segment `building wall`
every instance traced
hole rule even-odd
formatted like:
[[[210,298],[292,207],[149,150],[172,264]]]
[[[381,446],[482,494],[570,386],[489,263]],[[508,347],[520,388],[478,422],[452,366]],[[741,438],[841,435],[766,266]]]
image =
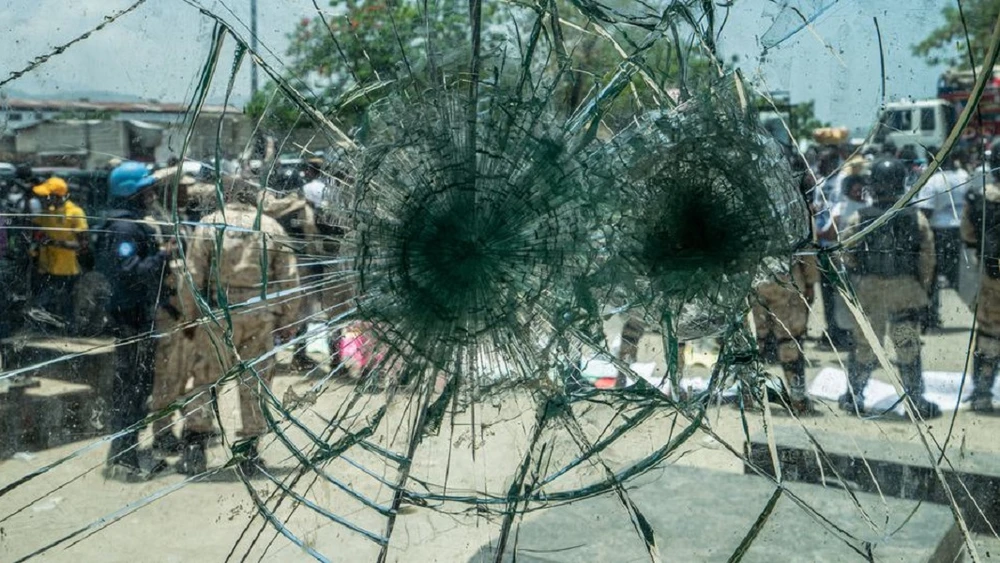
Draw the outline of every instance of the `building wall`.
[[[113,156],[128,156],[126,124],[118,121],[92,121],[44,122],[31,127],[18,130],[15,139],[15,149],[20,157],[28,157],[43,153],[66,153],[89,152],[87,167],[92,168],[104,165]]]
[[[219,135],[219,115],[201,115],[194,125],[192,137],[186,153],[187,157],[195,160],[210,161],[215,157],[217,144],[221,151],[221,157],[230,158],[239,156],[248,144],[252,128],[242,114],[224,116],[221,135]],[[180,155],[187,132],[186,124],[182,121],[167,125],[163,141],[157,150],[156,159],[161,162]]]
[[[4,131],[13,128],[25,127],[55,117],[55,112],[38,111],[14,109],[8,110],[0,109],[0,131]]]
[[[0,134],[0,162],[6,162],[10,163],[18,160],[16,150],[16,144],[14,135],[4,134]]]
[[[153,152],[154,159],[159,163],[180,155],[187,131],[184,114],[120,113],[112,120],[82,120],[42,121],[32,126],[21,123],[15,128],[8,129],[5,138],[12,139],[12,148],[15,152],[16,160],[30,159],[39,153],[90,151],[86,163],[88,168],[104,167],[111,158],[135,158],[129,143],[131,125],[126,120],[141,121],[162,128],[162,135]],[[186,154],[191,159],[210,160],[215,157],[220,116],[216,114],[204,114],[195,121],[193,135]],[[220,141],[221,157],[232,158],[242,154],[249,141],[252,127],[241,113],[235,113],[224,116]],[[0,117],[0,130],[4,127]]]

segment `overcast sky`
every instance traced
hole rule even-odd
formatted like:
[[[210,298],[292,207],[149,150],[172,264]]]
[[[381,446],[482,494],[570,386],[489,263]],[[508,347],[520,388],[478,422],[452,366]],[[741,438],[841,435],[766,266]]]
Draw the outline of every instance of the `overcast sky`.
[[[720,45],[727,57],[737,55],[745,75],[771,90],[789,90],[793,102],[815,99],[820,118],[852,127],[870,125],[878,112],[881,86],[878,49],[873,16],[878,18],[885,51],[889,99],[934,97],[939,68],[932,68],[910,54],[912,46],[940,23],[940,9],[954,0],[840,0],[813,24],[777,47],[763,60],[760,39],[774,20],[778,3],[771,0],[736,0]],[[61,91],[101,90],[178,103],[189,99],[208,50],[212,22],[182,0],[148,0],[145,4],[8,87],[37,95]],[[31,60],[99,24],[105,16],[131,5],[133,0],[0,0],[0,31],[4,42],[0,63],[0,78],[28,64]],[[259,37],[266,59],[279,68],[288,43],[286,35],[300,19],[316,15],[311,0],[259,0]],[[249,38],[249,0],[203,0],[200,4],[229,21]],[[237,102],[242,103],[249,95],[249,73],[245,67],[237,79]],[[213,93],[216,100],[222,97],[225,81],[221,76]],[[234,43],[229,42],[223,68],[228,68]],[[799,0],[799,4],[821,4],[821,0]]]

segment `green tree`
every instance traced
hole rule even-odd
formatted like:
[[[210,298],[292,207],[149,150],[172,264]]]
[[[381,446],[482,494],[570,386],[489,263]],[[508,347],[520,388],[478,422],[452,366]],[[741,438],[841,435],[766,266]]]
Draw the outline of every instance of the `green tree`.
[[[408,76],[413,66],[422,64],[423,55],[430,47],[438,56],[457,45],[469,44],[467,3],[449,0],[439,3],[446,8],[436,11],[433,21],[424,19],[421,2],[410,0],[329,0],[330,12],[340,14],[336,16],[319,16],[301,20],[289,35],[291,41],[287,53],[290,63],[286,75],[289,85],[300,91],[310,103],[350,125],[354,124],[381,86]],[[266,125],[277,128],[308,125],[308,121],[298,119],[298,110],[281,94],[273,96],[275,85],[271,84],[251,102],[247,109],[252,117],[265,117]],[[427,36],[432,42],[427,46]]]
[[[1000,0],[963,0],[962,5],[962,13],[954,3],[941,10],[943,23],[922,41],[912,47],[914,54],[923,57],[931,65],[946,64],[953,67],[970,68],[969,48],[977,66],[985,57],[994,25],[1000,14]]]
[[[276,85],[272,82],[268,82],[263,89],[254,93],[249,101],[244,107],[244,113],[256,123],[260,124],[264,131],[271,134],[282,131],[286,131],[298,127],[305,127],[309,125],[309,121],[303,118],[303,113],[281,93],[276,91]]]
[[[830,123],[821,121],[815,117],[815,101],[811,100],[808,102],[800,103],[793,105],[789,108],[789,128],[796,139],[811,139],[814,130],[819,128],[830,127]]]
[[[471,34],[468,22],[468,3],[463,0],[439,0],[431,18],[425,21],[422,0],[330,0],[330,12],[342,15],[303,19],[289,35],[287,80],[314,105],[350,126],[357,124],[367,104],[378,97],[382,87],[400,79],[409,79],[411,69],[418,75],[428,51],[439,61],[449,61],[467,54]],[[643,37],[646,30],[607,26],[600,31],[567,0],[557,0],[559,15],[566,23],[559,31],[571,62],[567,73],[553,93],[554,105],[569,113],[611,77],[623,59],[613,43],[601,33],[608,33],[627,54]],[[254,119],[262,119],[264,130],[276,131],[308,124],[308,120],[300,118],[298,109],[270,84],[247,104],[246,113]],[[656,79],[661,90],[676,89],[680,66],[677,46],[664,41],[643,54],[644,63]],[[497,3],[483,2],[484,52],[501,43],[514,30],[511,8],[497,9]],[[625,123],[634,112],[655,107],[645,81],[637,76],[627,94],[619,97],[610,110],[608,119]],[[686,74],[691,77],[708,74],[708,59],[691,50],[686,57]],[[535,12],[523,8],[517,13],[525,19],[517,22],[519,33],[526,35],[535,18]],[[551,22],[547,21],[541,44],[552,45]],[[550,56],[547,70],[552,71],[561,64],[557,56]]]

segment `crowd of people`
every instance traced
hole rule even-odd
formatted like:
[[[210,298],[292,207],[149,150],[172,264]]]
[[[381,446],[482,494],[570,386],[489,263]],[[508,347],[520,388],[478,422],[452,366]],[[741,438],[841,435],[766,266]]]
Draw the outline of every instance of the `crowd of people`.
[[[41,318],[48,334],[80,335],[95,317],[106,316],[100,327],[115,338],[111,420],[112,441],[106,469],[107,477],[125,480],[143,479],[166,468],[165,457],[179,453],[178,472],[194,475],[205,471],[208,440],[219,431],[214,428],[213,389],[220,376],[237,383],[241,413],[241,470],[251,475],[260,469],[255,440],[267,429],[260,405],[273,373],[271,351],[277,342],[295,342],[295,361],[301,369],[314,367],[303,338],[308,322],[322,320],[345,296],[324,291],[297,292],[302,278],[322,274],[323,238],[317,233],[337,234],[336,227],[317,225],[316,210],[326,189],[318,172],[322,161],[310,161],[305,190],[271,191],[247,176],[223,176],[206,183],[190,175],[178,164],[156,170],[140,162],[115,163],[107,178],[108,208],[90,216],[71,200],[72,188],[62,177],[36,178],[28,165],[19,166],[16,181],[7,183],[0,232],[0,257],[7,280],[20,280],[0,298],[5,335],[30,327],[32,317]],[[140,450],[137,435],[152,411],[153,447]],[[175,432],[171,413],[181,411],[180,432]]]
[[[941,328],[941,288],[959,289],[961,271],[971,271],[971,263],[981,261],[985,266],[979,285],[971,405],[974,412],[993,411],[991,389],[1000,355],[1000,268],[996,267],[1000,249],[996,226],[1000,225],[1000,141],[987,152],[987,162],[976,162],[957,150],[949,154],[905,206],[895,206],[925,171],[928,163],[917,159],[913,151],[853,152],[830,149],[816,154],[809,170],[804,171],[800,188],[812,207],[817,252],[798,253],[793,259],[789,273],[759,287],[754,300],[754,319],[762,355],[770,338],[777,341],[777,358],[787,379],[792,409],[801,415],[817,412],[806,391],[805,367],[802,351],[815,284],[819,284],[824,314],[821,348],[846,353],[848,391],[838,399],[841,410],[865,415],[864,391],[879,363],[862,323],[868,325],[880,343],[888,333],[895,347],[895,359],[902,386],[911,401],[911,414],[926,418],[940,417],[941,408],[924,397],[921,335]],[[932,147],[927,149],[927,158],[934,158],[938,151]]]
[[[319,207],[332,196],[319,159],[306,163],[298,188],[279,192],[260,186],[249,173],[205,180],[186,173],[180,162],[157,170],[138,162],[115,163],[107,177],[108,208],[90,216],[72,200],[73,187],[60,177],[37,178],[25,164],[0,196],[0,273],[7,289],[0,297],[0,337],[17,329],[16,317],[38,318],[78,335],[98,317],[115,338],[115,371],[108,476],[143,479],[165,467],[164,457],[179,453],[178,472],[195,475],[206,470],[208,440],[217,433],[211,401],[219,377],[238,382],[242,470],[251,475],[260,468],[255,440],[267,430],[260,403],[273,373],[271,351],[276,342],[298,342],[293,362],[303,370],[317,367],[304,346],[308,322],[338,316],[348,300],[344,290],[295,293],[304,280],[321,278],[338,250],[343,230],[317,218]],[[941,415],[940,407],[923,397],[921,334],[940,327],[940,288],[957,288],[964,260],[980,258],[984,266],[979,294],[971,408],[976,411],[992,411],[992,386],[1000,355],[1000,232],[1000,141],[985,163],[971,162],[952,152],[905,207],[893,208],[927,166],[906,153],[854,155],[833,149],[818,154],[801,175],[800,189],[813,209],[816,252],[797,252],[787,273],[758,287],[753,300],[753,319],[762,356],[771,352],[787,378],[791,409],[802,415],[817,412],[807,393],[803,345],[816,286],[825,311],[822,346],[846,353],[849,388],[838,403],[844,411],[865,414],[864,390],[879,362],[865,333],[869,326],[880,342],[888,332],[893,342],[899,374],[913,414],[927,419]],[[138,433],[152,411],[153,446],[139,449]],[[174,431],[172,412],[181,412],[180,432]],[[853,241],[852,236],[880,221],[885,222]],[[339,344],[331,344],[335,364]]]
[[[3,212],[0,224],[0,273],[6,290],[0,293],[0,337],[6,337],[21,321],[18,313],[26,303],[34,303],[65,318],[69,318],[72,307],[69,295],[74,283],[81,273],[80,256],[88,251],[88,226],[86,212],[70,199],[69,186],[63,178],[53,177],[40,181],[33,174],[29,165],[19,165],[14,179],[7,184],[0,203]]]

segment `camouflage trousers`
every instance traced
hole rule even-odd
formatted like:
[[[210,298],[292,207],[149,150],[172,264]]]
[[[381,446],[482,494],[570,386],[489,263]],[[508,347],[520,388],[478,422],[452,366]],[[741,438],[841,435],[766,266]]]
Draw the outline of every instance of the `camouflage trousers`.
[[[250,437],[262,435],[268,430],[260,405],[262,395],[267,396],[263,387],[270,387],[274,362],[273,358],[262,358],[274,348],[273,334],[277,326],[273,315],[260,309],[246,312],[233,311],[231,315],[232,325],[232,346],[228,345],[224,339],[226,320],[220,315],[216,318],[222,327],[210,323],[198,327],[188,349],[190,375],[193,379],[195,397],[185,410],[185,432],[213,433],[214,412],[211,403],[213,394],[208,391],[230,374],[229,381],[234,381],[238,391],[241,420],[241,427],[236,434],[241,437]],[[222,387],[215,386],[216,394],[222,392]]]
[[[800,340],[806,335],[809,312],[809,308],[803,296],[794,288],[771,281],[758,287],[753,302],[752,311],[758,344],[762,346],[769,336],[773,336],[777,344],[779,361],[783,364],[793,363],[801,360]]]
[[[921,351],[920,330],[921,315],[929,303],[928,293],[915,278],[885,278],[870,276],[862,276],[851,280],[860,306],[880,343],[884,343],[884,337],[887,329],[895,347],[898,364],[909,365],[919,360]],[[856,360],[862,365],[874,365],[878,361],[869,342],[855,318],[854,325]]]
[[[352,309],[355,292],[354,281],[348,272],[352,266],[344,261],[325,265],[324,274],[318,288],[320,305],[326,319],[334,321]]]
[[[1000,357],[1000,280],[983,275],[977,300],[976,320],[978,328],[978,335],[976,341],[976,352],[989,357]]]
[[[190,342],[179,329],[180,321],[161,309],[156,318],[156,332],[162,336],[158,339],[155,357],[154,380],[150,409],[154,413],[165,409],[184,394],[190,375],[189,365]],[[155,419],[152,424],[152,431],[158,434],[169,426],[173,417],[169,415]]]

